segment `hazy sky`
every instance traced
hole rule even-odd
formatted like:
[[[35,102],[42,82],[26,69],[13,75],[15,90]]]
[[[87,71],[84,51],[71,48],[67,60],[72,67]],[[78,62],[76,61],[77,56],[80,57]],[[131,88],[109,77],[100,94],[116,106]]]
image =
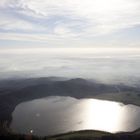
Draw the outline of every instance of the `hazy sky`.
[[[21,47],[29,47],[33,46],[38,47],[96,47],[100,46],[105,47],[139,47],[140,43],[140,0],[0,0],[0,47],[14,47],[12,46]]]
[[[104,82],[114,83],[122,82],[126,84],[140,84],[140,49],[121,49],[117,48],[115,49],[105,48],[99,49],[93,48],[89,49],[83,48],[77,49],[79,48],[50,48],[42,49],[36,48],[32,49],[15,49],[4,49],[0,51],[0,80],[10,78],[41,77],[56,76],[72,78],[76,78],[78,77],[92,79]]]

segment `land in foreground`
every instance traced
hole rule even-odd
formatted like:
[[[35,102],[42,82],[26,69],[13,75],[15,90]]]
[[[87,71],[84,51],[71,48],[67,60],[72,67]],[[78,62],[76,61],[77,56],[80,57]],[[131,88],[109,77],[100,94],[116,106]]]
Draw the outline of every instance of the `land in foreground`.
[[[136,130],[135,132],[123,133],[112,134],[110,133],[100,131],[88,130],[84,130],[82,131],[71,132],[63,134],[62,134],[51,136],[43,137],[39,137],[31,135],[21,135],[8,133],[4,135],[0,135],[0,139],[5,140],[140,140],[140,130]]]

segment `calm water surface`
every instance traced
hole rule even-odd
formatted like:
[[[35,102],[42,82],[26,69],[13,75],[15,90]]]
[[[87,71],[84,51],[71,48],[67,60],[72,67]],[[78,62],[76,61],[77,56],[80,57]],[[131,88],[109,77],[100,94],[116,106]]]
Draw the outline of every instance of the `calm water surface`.
[[[125,131],[132,131],[140,127],[140,118],[139,120],[140,112],[140,107],[138,107],[134,105],[123,105],[125,104],[115,102],[98,100],[94,99],[77,99],[70,97],[62,97],[57,96],[53,97],[50,97],[31,101],[22,103],[17,106],[14,111],[12,115],[13,115],[13,120],[11,124],[11,128],[16,132],[21,133],[28,134],[32,133],[36,135],[42,136],[56,134],[71,131],[90,129],[106,131],[116,133],[114,132]]]

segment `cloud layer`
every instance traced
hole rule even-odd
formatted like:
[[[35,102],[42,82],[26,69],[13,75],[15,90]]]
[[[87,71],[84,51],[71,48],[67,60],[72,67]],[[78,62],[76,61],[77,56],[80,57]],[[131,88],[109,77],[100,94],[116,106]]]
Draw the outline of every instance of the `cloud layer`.
[[[93,79],[111,83],[115,82],[127,84],[133,83],[138,84],[140,80],[140,49],[137,48],[133,49],[127,49],[125,48],[121,50],[118,48],[111,49],[109,48],[100,49],[92,48],[88,49],[84,48],[47,48],[41,49],[37,48],[33,50],[28,48],[20,49],[9,49],[4,49],[0,51],[0,80],[10,78],[40,77],[55,76],[68,77],[73,78],[77,77]]]
[[[1,0],[0,3],[0,40],[11,40],[34,41],[44,41],[48,42],[53,39],[55,41],[59,40],[60,41],[70,42],[75,40],[76,37],[78,44],[80,41],[85,42],[91,42],[91,44],[98,44],[98,38],[102,40],[104,36],[108,36],[110,38],[116,33],[128,29],[128,30],[132,28],[139,27],[140,23],[140,0],[58,0],[26,0]],[[115,42],[120,41],[120,39],[116,39],[115,38]],[[117,35],[118,38],[121,35]],[[93,42],[90,40],[94,40]]]

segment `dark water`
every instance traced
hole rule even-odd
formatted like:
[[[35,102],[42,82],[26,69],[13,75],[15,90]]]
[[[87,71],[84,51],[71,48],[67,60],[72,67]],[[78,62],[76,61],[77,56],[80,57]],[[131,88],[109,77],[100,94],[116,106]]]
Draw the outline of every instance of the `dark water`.
[[[27,134],[31,133],[42,136],[55,134],[62,133],[70,131],[82,130],[86,129],[90,129],[106,131],[116,133],[114,132],[125,131],[132,131],[140,127],[140,118],[139,120],[140,112],[140,107],[138,107],[134,105],[123,105],[125,104],[115,102],[98,100],[94,99],[77,99],[69,97],[64,97],[54,96],[56,97],[51,97],[40,99],[35,100],[19,104],[16,108],[12,115],[13,115],[13,120],[11,124],[11,127],[15,132]]]

